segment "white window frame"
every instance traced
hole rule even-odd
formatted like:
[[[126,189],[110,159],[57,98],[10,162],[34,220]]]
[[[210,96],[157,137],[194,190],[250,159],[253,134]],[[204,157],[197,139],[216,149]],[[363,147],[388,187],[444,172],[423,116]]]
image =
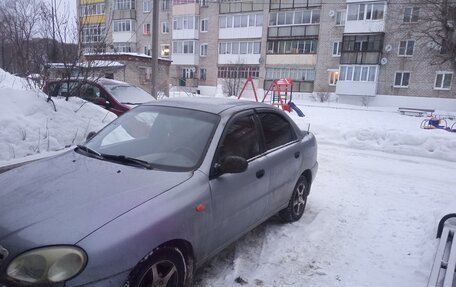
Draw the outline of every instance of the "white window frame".
[[[206,17],[205,19],[201,19],[200,28],[200,32],[205,33],[209,32],[208,31],[208,20]]]
[[[339,81],[362,82],[375,82],[377,81],[379,69],[374,65],[340,65],[339,70]],[[356,71],[360,72],[359,73],[359,80],[355,79]],[[374,71],[373,78],[372,77],[372,70]],[[366,71],[365,75],[364,71]]]
[[[135,9],[135,1],[133,0],[114,0],[113,3],[114,10],[130,10]]]
[[[339,79],[339,69],[328,69],[329,74],[328,78],[328,82],[329,86],[336,86]]]
[[[351,4],[352,3],[348,4],[346,14],[346,21],[385,21],[386,7],[387,6],[385,2],[380,1],[378,2],[370,2],[359,4],[355,3]],[[383,7],[382,18],[376,19],[372,19],[374,10],[374,6],[379,4],[383,4]],[[356,19],[349,19],[348,16],[348,12],[351,6],[352,8],[354,5],[357,9],[357,15]],[[370,8],[370,12],[371,18],[367,18],[368,10],[369,6]],[[360,15],[361,7],[363,7],[362,16],[360,19]]]
[[[337,10],[335,16],[335,25],[338,26],[345,26],[346,18],[346,10]],[[338,25],[338,18],[340,18],[340,22]],[[341,16],[338,16],[339,15]]]
[[[399,42],[398,51],[398,56],[401,57],[412,57],[414,54],[415,49],[416,45],[416,41],[411,39],[407,40],[404,40]],[[409,47],[409,43],[412,42],[413,42],[413,45],[412,54],[410,55],[407,54],[407,51]],[[404,54],[401,54],[401,43],[402,43],[404,42],[406,43],[405,46]]]
[[[207,78],[207,69],[205,68],[200,68],[200,75],[199,79],[205,81]]]
[[[169,29],[169,23],[168,21],[164,21],[162,22],[161,23],[161,33],[164,34],[168,34],[170,30]]]
[[[394,73],[393,86],[395,88],[408,88],[410,83],[411,73],[410,71],[397,71]],[[403,84],[404,76],[405,73],[408,73],[409,75],[407,86]],[[401,74],[401,76],[400,85],[396,85],[396,78],[397,74]]]
[[[113,20],[113,32],[130,32],[135,31],[136,23],[136,21],[135,20],[131,20],[127,19],[129,20]],[[127,26],[129,26],[129,29],[127,29]]]
[[[143,12],[146,13],[151,12],[151,0],[144,0],[143,5]]]
[[[342,41],[335,41],[334,43],[333,41],[332,52],[331,50],[332,56],[333,57],[340,57],[341,55],[342,45]],[[334,49],[337,44],[337,54],[334,54]]]
[[[446,91],[451,90],[453,76],[453,72],[447,71],[437,71],[436,74],[434,84],[434,90],[444,90]],[[445,78],[446,76],[450,76],[450,84],[448,88],[443,87],[444,81],[445,83]],[[442,75],[442,78],[440,87],[437,87],[437,79],[439,75]]]
[[[417,23],[419,20],[419,7],[406,7],[404,8],[403,19],[403,23]],[[410,17],[407,22],[406,20],[406,11],[407,9],[411,9],[410,13]],[[416,21],[413,21],[413,17],[416,12]]]
[[[207,57],[208,53],[208,43],[202,43],[200,46],[200,56],[203,57]]]

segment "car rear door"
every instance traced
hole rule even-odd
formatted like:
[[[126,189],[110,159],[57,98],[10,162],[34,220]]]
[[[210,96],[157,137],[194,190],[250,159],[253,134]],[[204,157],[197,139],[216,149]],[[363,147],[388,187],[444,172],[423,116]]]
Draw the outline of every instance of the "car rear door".
[[[248,165],[247,170],[241,173],[233,174],[222,174],[220,175],[214,174],[214,169],[211,174],[210,185],[212,195],[213,209],[213,222],[214,250],[236,239],[261,220],[263,219],[265,210],[267,206],[268,195],[269,172],[266,166],[257,123],[253,110],[246,113],[239,114],[229,121],[217,149],[214,159],[214,164],[220,162],[225,156],[234,155],[243,157],[248,160]]]
[[[265,154],[265,163],[268,168],[270,179],[269,185],[270,195],[269,202],[270,206],[268,211],[271,213],[276,211],[288,203],[295,185],[300,174],[301,159],[302,157],[297,136],[289,120],[278,112],[266,110],[259,110],[257,114],[261,127],[262,133],[264,138]]]

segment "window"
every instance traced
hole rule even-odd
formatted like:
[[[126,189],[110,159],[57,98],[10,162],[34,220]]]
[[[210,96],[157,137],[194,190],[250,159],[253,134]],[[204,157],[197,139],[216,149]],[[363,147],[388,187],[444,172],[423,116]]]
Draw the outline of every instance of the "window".
[[[208,19],[203,19],[201,20],[200,31],[203,32],[208,32]]]
[[[267,53],[270,54],[311,54],[316,53],[317,48],[318,44],[318,40],[314,39],[310,39],[306,40],[284,40],[268,41],[268,48]]]
[[[188,40],[190,41],[173,41],[173,53],[176,54],[194,54],[195,41]]]
[[[150,46],[144,46],[144,54],[151,56],[151,50]]]
[[[151,0],[144,0],[143,5],[143,12],[150,12],[151,10]]]
[[[207,56],[208,52],[208,44],[201,44],[200,49],[200,56],[205,57]]]
[[[161,10],[164,11],[170,10],[171,6],[171,0],[161,0],[160,3],[161,3],[160,7],[161,5]]]
[[[135,52],[132,49],[131,44],[129,43],[113,43],[114,49],[115,52],[126,53],[131,52]]]
[[[258,26],[258,27],[262,26],[262,19],[263,15],[261,14],[245,14],[241,15],[233,15],[219,16],[219,27],[220,29],[229,28],[236,28],[253,27]]]
[[[85,43],[97,43],[102,42],[105,36],[105,26],[97,25],[84,25],[82,31],[82,42]]]
[[[395,76],[394,87],[401,87],[405,88],[408,87],[409,83],[410,76],[410,72],[396,72]]]
[[[381,20],[384,18],[384,14],[385,4],[383,3],[374,3],[370,4],[349,4],[348,7],[347,17],[347,21],[353,21],[374,20]]]
[[[174,16],[173,19],[173,30],[193,29],[196,29],[197,23],[197,17],[195,16],[183,15],[185,16]]]
[[[182,70],[182,77],[185,79],[192,79],[194,78],[194,74],[195,70],[194,68],[185,68],[183,69]]]
[[[161,32],[162,34],[166,34],[169,33],[169,23],[167,22],[162,22],[161,25]]]
[[[170,53],[170,46],[167,44],[164,44],[160,45],[160,56],[163,57],[169,57]]]
[[[80,12],[81,16],[101,15],[105,13],[105,4],[103,3],[97,3],[95,4],[81,5],[80,8]]]
[[[229,66],[219,66],[218,69],[218,78],[247,78],[249,75],[253,78],[258,78],[259,76],[259,67],[255,66],[231,66],[227,65]]]
[[[405,41],[400,41],[399,50],[398,56],[411,56],[413,55],[415,42],[414,40],[409,40]]]
[[[143,34],[146,35],[150,35],[151,33],[151,24],[149,23],[145,24],[143,24]]]
[[[266,71],[266,75],[265,79],[269,80],[273,80],[281,78],[291,78],[295,81],[314,81],[315,79],[315,70],[311,69],[299,69],[279,68],[267,68]]]
[[[404,11],[403,22],[406,23],[418,22],[419,16],[419,7],[408,7],[404,9]]]
[[[206,80],[207,74],[207,69],[203,68],[201,68],[200,71],[200,80]]]
[[[451,87],[452,78],[453,74],[452,72],[437,72],[435,82],[434,89],[439,90],[449,90]]]
[[[336,42],[333,42],[333,46],[332,55],[334,57],[340,56],[341,54],[342,46],[342,42],[340,41]]]
[[[114,3],[114,10],[128,10],[135,9],[135,1],[133,0],[114,0],[113,5]]]
[[[257,41],[251,42],[241,42],[235,41],[237,42],[223,42],[219,43],[219,54],[260,54],[261,50],[261,42]]]
[[[208,7],[208,0],[200,0],[200,6],[203,7]]]
[[[346,11],[344,10],[340,10],[342,11],[336,11],[336,16],[335,14],[336,22],[336,26],[343,26],[345,25]]]
[[[220,147],[219,154],[219,159],[222,159],[228,156],[238,156],[242,157],[246,159],[250,159],[260,154],[259,135],[255,122],[252,116],[245,116],[237,119],[228,126],[225,137]]]
[[[367,81],[374,82],[376,79],[377,66],[358,65],[341,65],[339,69],[339,80],[342,81],[358,81],[365,82]]]
[[[113,23],[114,28],[114,32],[125,32],[134,31],[135,29],[136,22],[132,20],[114,20]]]
[[[93,85],[87,84],[85,84],[81,86],[79,92],[78,90],[79,97],[80,97],[85,100],[90,102],[94,102],[96,99],[100,97],[100,92],[99,88]]]
[[[270,150],[288,143],[294,141],[296,137],[292,127],[289,122],[277,114],[271,113],[259,113],[258,116],[260,120],[264,136],[266,150]]]
[[[284,11],[271,13],[270,16],[269,26],[293,25],[315,24],[320,22],[320,10],[302,10],[300,11]]]
[[[336,85],[338,80],[339,80],[339,71],[337,70],[329,70],[329,85],[333,86]]]

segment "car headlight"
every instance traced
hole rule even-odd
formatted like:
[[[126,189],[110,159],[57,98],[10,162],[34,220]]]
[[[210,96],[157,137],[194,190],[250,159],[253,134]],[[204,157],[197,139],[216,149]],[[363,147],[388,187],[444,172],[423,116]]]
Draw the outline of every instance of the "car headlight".
[[[49,247],[44,247],[28,251],[16,257],[8,266],[6,271],[8,276],[13,279],[33,284],[40,284],[61,282],[70,279],[82,271],[86,264],[87,260],[87,255],[82,249],[72,246],[53,246]]]

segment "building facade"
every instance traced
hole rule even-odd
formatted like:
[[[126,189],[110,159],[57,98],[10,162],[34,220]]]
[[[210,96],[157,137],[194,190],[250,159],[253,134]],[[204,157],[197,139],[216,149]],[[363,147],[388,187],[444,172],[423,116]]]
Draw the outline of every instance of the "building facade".
[[[294,82],[293,91],[305,93],[320,92],[337,94],[342,99],[374,98],[379,95],[455,98],[454,70],[450,64],[436,64],[432,59],[432,54],[441,52],[424,37],[418,35],[414,29],[425,21],[426,6],[403,1],[341,0],[326,2],[319,0],[269,0],[214,1],[204,0],[160,0],[159,56],[173,61],[170,68],[170,83],[175,86],[191,87],[209,95],[218,92],[217,88],[226,85],[227,79],[252,77],[257,88],[268,89],[274,79],[292,78]],[[81,46],[86,52],[133,53],[150,55],[152,27],[152,0],[78,0],[81,23]]]

